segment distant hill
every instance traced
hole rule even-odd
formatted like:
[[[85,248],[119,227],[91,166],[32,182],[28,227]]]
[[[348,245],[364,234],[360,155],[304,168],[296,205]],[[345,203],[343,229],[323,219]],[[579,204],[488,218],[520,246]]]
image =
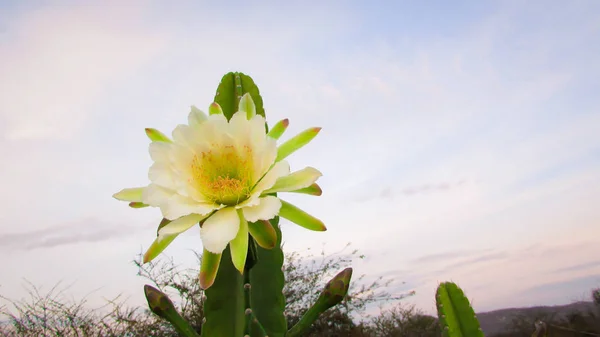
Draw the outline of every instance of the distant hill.
[[[552,316],[558,318],[565,318],[569,313],[580,312],[588,312],[596,306],[591,302],[575,302],[575,303],[559,306],[541,306],[522,308],[515,308],[501,309],[489,312],[477,313],[478,318],[482,329],[486,336],[504,332],[514,318],[518,316],[526,316],[531,318]],[[532,325],[532,333],[535,329]]]

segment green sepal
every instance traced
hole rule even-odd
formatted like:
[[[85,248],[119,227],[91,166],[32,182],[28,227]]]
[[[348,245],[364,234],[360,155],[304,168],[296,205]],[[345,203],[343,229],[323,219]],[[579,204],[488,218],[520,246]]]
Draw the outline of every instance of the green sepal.
[[[245,93],[240,100],[238,107],[238,111],[242,111],[246,112],[246,116],[248,120],[249,120],[256,115],[256,107],[253,101],[252,97],[249,93]]]
[[[220,105],[218,103],[214,102],[209,105],[209,115],[211,115],[224,114],[222,109]]]
[[[201,265],[199,277],[200,284],[203,289],[209,289],[213,284],[218,271],[221,260],[222,254],[216,254],[208,251],[204,249],[201,261]]]
[[[172,142],[172,140],[164,134],[158,130],[151,128],[147,128],[146,127],[145,132],[147,136],[151,141],[164,142]]]
[[[136,187],[134,188],[125,188],[118,192],[114,194],[113,195],[113,199],[114,198],[121,201],[138,202],[142,203],[142,196],[144,188],[145,187]]]
[[[138,209],[141,208],[149,207],[150,206],[141,202],[130,202],[129,205],[129,207]]]
[[[260,221],[249,223],[248,225],[249,231],[252,236],[256,241],[259,246],[266,249],[271,249],[275,247],[277,243],[277,234],[274,228],[271,223],[267,220],[258,220]]]
[[[289,125],[289,120],[287,119],[283,119],[274,125],[272,129],[269,131],[267,135],[272,138],[277,140],[281,137],[286,130]]]
[[[304,188],[310,187],[318,178],[322,176],[322,173],[316,169],[312,167],[305,167],[304,169],[297,171],[293,172],[290,174],[279,178],[275,183],[270,189],[264,191],[263,194],[268,194],[280,192],[288,192],[298,190]]]
[[[243,214],[241,209],[237,209],[237,213],[239,218],[240,223],[238,232],[235,238],[231,240],[229,244],[231,249],[232,261],[234,266],[240,273],[244,272],[248,250],[248,223]]]
[[[278,151],[277,155],[276,162],[278,162],[284,159],[310,142],[320,132],[321,128],[319,127],[314,127],[303,131],[282,144],[278,147]]]
[[[278,215],[290,221],[295,223],[300,226],[310,230],[317,231],[326,231],[326,228],[322,221],[316,218],[302,210],[291,204],[285,201],[280,199],[282,204]]]
[[[322,190],[318,184],[314,182],[311,186],[304,188],[292,191],[289,192],[291,193],[295,193],[306,194],[316,196],[321,196],[322,194]]]
[[[171,235],[167,235],[160,239],[157,237],[151,245],[146,252],[143,257],[143,264],[151,261],[154,259],[167,248],[178,235],[176,233]]]
[[[157,231],[157,237],[151,245],[146,252],[143,257],[143,264],[151,261],[155,258],[167,248],[170,244],[178,235],[178,234],[169,235],[164,237],[159,241],[158,235],[158,231],[163,227],[172,222],[164,217],[159,224]]]

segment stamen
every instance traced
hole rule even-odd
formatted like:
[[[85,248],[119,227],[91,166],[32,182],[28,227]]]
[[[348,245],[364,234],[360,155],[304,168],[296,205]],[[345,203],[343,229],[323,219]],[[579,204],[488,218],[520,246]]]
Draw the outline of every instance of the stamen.
[[[237,204],[245,200],[249,197],[254,182],[252,180],[253,174],[252,155],[252,150],[249,146],[245,145],[238,150],[234,145],[223,145],[213,143],[210,149],[195,155],[191,163],[193,184],[199,191],[213,202],[230,206]]]

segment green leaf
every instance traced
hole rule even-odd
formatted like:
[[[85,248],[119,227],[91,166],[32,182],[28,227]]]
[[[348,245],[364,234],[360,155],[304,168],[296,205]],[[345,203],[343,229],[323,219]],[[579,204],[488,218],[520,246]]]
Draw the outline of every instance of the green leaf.
[[[277,237],[277,241],[275,247],[271,249],[266,249],[259,246],[257,248],[258,261],[250,271],[250,280],[252,285],[251,298],[253,313],[267,332],[268,336],[273,337],[283,337],[287,329],[287,323],[284,315],[285,303],[285,297],[283,296],[284,276],[282,269],[284,258],[283,252],[281,248],[281,232],[279,226],[279,216],[269,221],[274,229]],[[251,336],[260,336],[260,331],[253,330],[254,334]]]
[[[436,303],[440,326],[442,330],[442,336],[449,337],[484,337],[475,313],[463,292],[455,283],[449,282],[444,282],[439,285],[436,292]]]

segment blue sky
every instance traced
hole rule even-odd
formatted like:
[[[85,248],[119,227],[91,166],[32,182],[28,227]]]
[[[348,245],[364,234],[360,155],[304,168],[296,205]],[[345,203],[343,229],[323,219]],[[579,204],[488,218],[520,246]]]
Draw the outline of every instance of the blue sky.
[[[350,242],[368,256],[365,262],[355,262],[356,273],[397,279],[390,291],[417,290],[411,301],[431,313],[436,282],[452,279],[460,283],[479,311],[511,306],[569,303],[600,284],[600,103],[600,2],[591,1],[550,1],[378,2],[235,2],[217,5],[188,1],[170,5],[155,1],[100,2],[84,5],[79,2],[3,2],[0,12],[0,187],[0,261],[10,273],[0,274],[0,293],[21,296],[23,278],[48,288],[60,280],[74,284],[71,290],[76,297],[100,288],[95,304],[120,292],[131,295],[131,304],[143,304],[140,279],[130,261],[153,240],[159,210],[131,210],[110,196],[125,186],[145,185],[150,162],[143,127],[155,127],[167,132],[185,120],[190,105],[207,108],[223,73],[234,70],[250,74],[260,87],[269,121],[290,118],[289,136],[311,126],[323,126],[322,134],[290,160],[293,169],[311,165],[322,171],[323,196],[316,198],[294,196],[289,199],[324,220],[329,231],[317,234],[283,223],[285,248],[292,250],[318,249],[325,241],[332,252]],[[190,230],[165,252],[184,265],[196,261],[189,249],[202,249],[198,233]]]

